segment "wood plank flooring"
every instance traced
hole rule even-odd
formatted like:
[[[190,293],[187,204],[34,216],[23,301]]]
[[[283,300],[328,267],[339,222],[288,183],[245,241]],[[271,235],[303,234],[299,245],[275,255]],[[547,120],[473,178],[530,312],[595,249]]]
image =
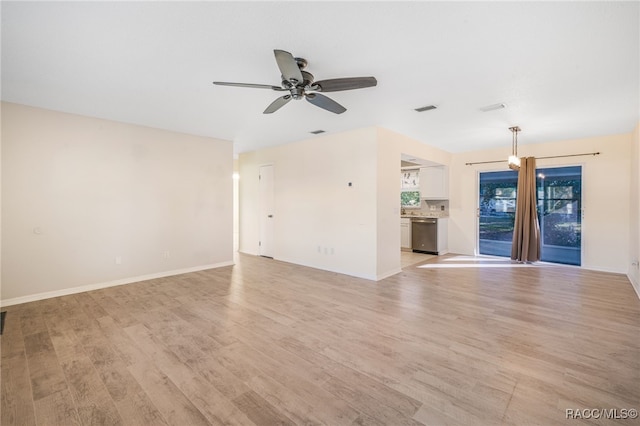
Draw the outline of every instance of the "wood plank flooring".
[[[403,249],[405,250],[401,250],[401,268],[405,269],[404,268],[425,262],[430,259],[436,257],[436,255],[426,254],[425,253],[413,252],[407,249]]]
[[[1,343],[1,425],[316,425],[533,425],[640,424],[639,419],[566,419],[566,409],[640,409],[640,302],[625,276],[558,266],[523,268],[452,268],[426,269],[409,266],[400,273],[378,283],[248,255],[239,255],[237,265],[8,307]],[[428,263],[447,262],[452,256],[429,258]]]

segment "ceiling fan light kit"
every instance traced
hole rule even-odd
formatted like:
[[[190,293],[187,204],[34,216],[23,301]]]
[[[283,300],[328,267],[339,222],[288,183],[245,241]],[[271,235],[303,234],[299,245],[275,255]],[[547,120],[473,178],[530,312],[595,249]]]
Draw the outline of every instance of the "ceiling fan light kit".
[[[341,114],[347,109],[335,101],[319,92],[332,92],[350,90],[377,86],[377,80],[373,77],[357,77],[329,79],[315,82],[312,74],[304,70],[308,62],[303,58],[293,57],[292,53],[275,49],[274,53],[277,65],[281,73],[282,82],[280,86],[257,84],[222,82],[214,81],[213,84],[227,86],[253,88],[270,89],[276,91],[288,91],[288,94],[276,99],[264,110],[263,114],[270,114],[278,110],[293,99],[297,100],[306,99],[309,103],[336,114]]]

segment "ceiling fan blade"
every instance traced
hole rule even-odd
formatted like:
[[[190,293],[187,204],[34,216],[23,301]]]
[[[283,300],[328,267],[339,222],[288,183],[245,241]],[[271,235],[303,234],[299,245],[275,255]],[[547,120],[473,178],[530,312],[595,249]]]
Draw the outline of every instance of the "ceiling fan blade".
[[[276,111],[286,104],[292,99],[292,95],[286,95],[278,98],[274,101],[264,110],[263,114],[270,114]]]
[[[325,96],[318,93],[308,93],[305,97],[307,101],[319,107],[334,113],[341,114],[347,110],[343,106],[331,99]]]
[[[228,82],[220,82],[214,81],[213,84],[216,85],[251,88],[257,88],[270,89],[278,91],[283,91],[287,89],[285,89],[279,86],[260,84],[236,83]]]
[[[304,79],[296,61],[291,53],[281,50],[274,50],[275,58],[278,66],[284,79],[291,82],[295,85],[304,81]]]
[[[377,85],[377,80],[373,77],[355,77],[351,78],[341,78],[324,80],[315,82],[314,85],[319,87],[318,91],[325,92],[331,92],[349,90],[372,87]]]

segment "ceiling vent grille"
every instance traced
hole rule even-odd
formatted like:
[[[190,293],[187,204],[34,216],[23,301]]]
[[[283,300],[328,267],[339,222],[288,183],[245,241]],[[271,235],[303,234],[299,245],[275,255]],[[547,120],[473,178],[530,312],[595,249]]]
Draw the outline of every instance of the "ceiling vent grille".
[[[419,107],[421,108],[416,108],[415,111],[420,112],[422,112],[436,109],[438,107],[434,105],[427,105],[429,106]]]
[[[479,108],[480,111],[484,112],[488,112],[492,111],[506,108],[506,104],[504,103],[497,103],[499,104],[494,104],[486,106]]]

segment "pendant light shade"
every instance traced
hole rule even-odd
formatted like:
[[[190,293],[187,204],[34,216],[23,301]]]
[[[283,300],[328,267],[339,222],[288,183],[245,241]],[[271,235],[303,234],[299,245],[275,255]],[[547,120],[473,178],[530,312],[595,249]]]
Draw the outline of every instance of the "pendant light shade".
[[[517,134],[521,129],[517,126],[508,128],[512,133],[512,154],[508,158],[508,167],[513,170],[519,170],[520,166],[520,159],[517,154]]]

